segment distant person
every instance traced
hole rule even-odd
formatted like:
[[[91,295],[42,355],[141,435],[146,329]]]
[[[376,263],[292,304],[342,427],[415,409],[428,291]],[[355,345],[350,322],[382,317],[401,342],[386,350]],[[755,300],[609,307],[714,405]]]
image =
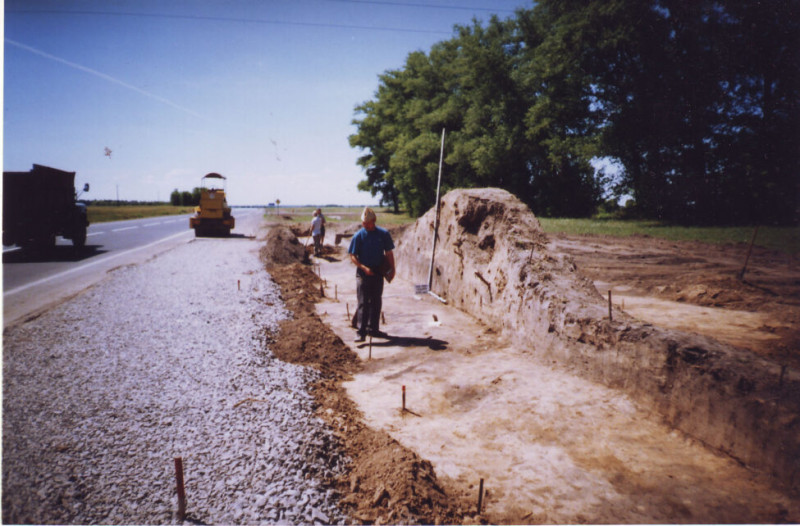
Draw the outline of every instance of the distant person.
[[[394,244],[390,233],[386,230],[376,226],[376,214],[367,206],[361,214],[362,227],[352,238],[348,251],[352,262],[357,268],[356,274],[358,307],[356,313],[356,343],[363,342],[367,335],[384,338],[389,337],[380,330],[380,317],[382,306],[383,279],[392,280],[395,274]]]
[[[322,222],[321,235],[320,243],[324,246],[324,241],[326,229],[326,220],[322,212],[321,208],[318,208],[316,211],[317,215],[322,218]]]
[[[314,255],[319,258],[322,254],[322,232],[324,223],[324,219],[322,218],[321,214],[314,210],[313,214],[313,218],[311,222],[312,236],[314,243]]]

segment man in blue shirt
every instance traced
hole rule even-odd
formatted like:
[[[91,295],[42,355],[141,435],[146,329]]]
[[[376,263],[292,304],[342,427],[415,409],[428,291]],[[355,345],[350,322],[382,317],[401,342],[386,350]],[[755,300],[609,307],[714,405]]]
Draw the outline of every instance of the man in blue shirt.
[[[392,280],[395,274],[395,262],[393,254],[394,244],[390,234],[387,230],[376,226],[376,214],[368,207],[363,210],[361,218],[363,227],[352,238],[348,252],[353,263],[358,268],[356,273],[358,306],[356,314],[357,336],[355,342],[363,342],[367,335],[386,338],[386,334],[379,330],[380,318],[382,306],[383,279]]]

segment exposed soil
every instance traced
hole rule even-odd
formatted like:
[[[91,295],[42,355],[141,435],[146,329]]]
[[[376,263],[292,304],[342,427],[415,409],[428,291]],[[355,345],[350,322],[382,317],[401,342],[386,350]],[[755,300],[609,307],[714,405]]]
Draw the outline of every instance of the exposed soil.
[[[743,280],[738,278],[747,253],[747,244],[713,244],[671,241],[643,236],[620,237],[551,235],[551,248],[571,255],[582,273],[592,279],[601,295],[612,289],[612,303],[634,316],[660,326],[700,333],[749,350],[796,369],[800,368],[800,267],[797,257],[754,246]]]
[[[336,481],[340,492],[344,495],[342,503],[350,517],[368,524],[449,524],[462,522],[458,500],[447,497],[438,481],[430,463],[383,432],[367,426],[361,413],[347,396],[341,383],[361,368],[359,357],[317,316],[314,305],[324,294],[323,283],[310,266],[299,261],[308,260],[305,251],[288,228],[276,225],[271,229],[261,255],[271,276],[281,288],[283,301],[293,317],[281,323],[279,332],[269,336],[270,348],[279,359],[316,368],[323,374],[323,379],[314,386],[314,394],[319,406],[318,416],[327,422],[338,435],[352,461],[348,478]],[[325,246],[328,257],[335,251],[331,246]]]
[[[368,350],[343,343],[349,331],[344,300],[332,301],[332,287],[337,286],[341,298],[351,278],[342,248],[326,244],[321,281],[310,265],[284,262],[306,254],[285,228],[274,228],[273,240],[293,245],[292,256],[279,265],[271,264],[269,254],[262,253],[294,319],[284,323],[270,348],[282,359],[313,366],[325,373],[316,390],[320,416],[338,431],[353,461],[350,478],[338,482],[352,517],[364,522],[427,523],[496,522],[500,523],[627,522],[781,522],[799,517],[791,498],[773,488],[769,478],[750,471],[698,441],[664,426],[660,419],[625,396],[538,365],[501,339],[499,330],[451,310],[444,313],[431,297],[415,298],[397,288],[412,286],[400,279],[383,293],[389,333],[403,333]],[[796,370],[800,320],[800,277],[795,258],[754,248],[744,281],[737,280],[746,247],[669,242],[645,237],[554,236],[517,247],[527,255],[546,246],[541,262],[571,268],[558,253],[569,254],[598,297],[612,290],[614,304],[632,317],[662,327],[693,332],[751,350]],[[510,266],[494,268],[456,272],[453,264],[436,275],[473,280],[467,292],[482,307],[497,301]],[[490,254],[500,240],[482,230],[486,216],[461,226],[483,252]],[[411,400],[412,410],[435,419],[392,409],[400,384],[414,383],[419,401]],[[488,476],[486,502],[490,508],[484,515],[475,515],[475,482]],[[473,458],[479,451],[481,459],[477,468]],[[410,260],[399,259],[400,268]]]

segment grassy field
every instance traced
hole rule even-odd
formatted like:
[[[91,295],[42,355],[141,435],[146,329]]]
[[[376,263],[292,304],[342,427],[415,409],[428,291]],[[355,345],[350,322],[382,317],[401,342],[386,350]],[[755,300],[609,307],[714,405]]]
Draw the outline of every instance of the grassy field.
[[[538,218],[546,233],[561,233],[577,235],[586,234],[620,236],[642,235],[678,241],[698,241],[708,243],[749,243],[754,233],[754,227],[689,227],[666,225],[655,221],[599,219],[572,219]],[[762,227],[758,229],[755,245],[792,254],[800,253],[800,229],[789,227]]]
[[[119,206],[90,206],[86,207],[90,224],[131,219],[136,219],[159,216],[188,214],[194,211],[193,207],[185,207],[166,205]]]

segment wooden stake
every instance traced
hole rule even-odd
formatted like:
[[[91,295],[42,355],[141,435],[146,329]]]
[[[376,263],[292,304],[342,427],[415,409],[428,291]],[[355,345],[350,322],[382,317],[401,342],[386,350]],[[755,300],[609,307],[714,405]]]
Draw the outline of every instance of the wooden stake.
[[[477,509],[477,513],[480,514],[482,510],[483,497],[484,487],[484,479],[482,478],[480,479],[479,490]]]
[[[351,320],[350,312],[349,311],[349,303],[346,303],[347,318],[349,322],[349,320]]]
[[[242,290],[240,288],[240,280],[237,280],[237,289],[238,291]]]
[[[182,458],[179,457],[174,458],[178,500],[178,508],[177,512],[178,520],[182,521],[185,519],[186,511],[186,499],[184,482]]]
[[[406,387],[404,384],[402,387],[402,411],[405,412],[406,410]]]
[[[372,348],[372,335],[370,335],[369,338],[369,352],[368,359],[371,360]]]
[[[381,311],[381,318],[382,322],[385,326],[386,323],[385,318],[383,311]]]
[[[321,297],[325,297],[325,295],[324,288],[322,284],[320,284],[320,293]]]
[[[608,307],[609,321],[613,321],[612,314],[612,292],[610,289],[608,292]]]
[[[754,230],[753,235],[750,242],[743,267],[740,272],[738,276],[739,280],[743,280],[751,253],[758,231],[758,226],[756,226]]]

